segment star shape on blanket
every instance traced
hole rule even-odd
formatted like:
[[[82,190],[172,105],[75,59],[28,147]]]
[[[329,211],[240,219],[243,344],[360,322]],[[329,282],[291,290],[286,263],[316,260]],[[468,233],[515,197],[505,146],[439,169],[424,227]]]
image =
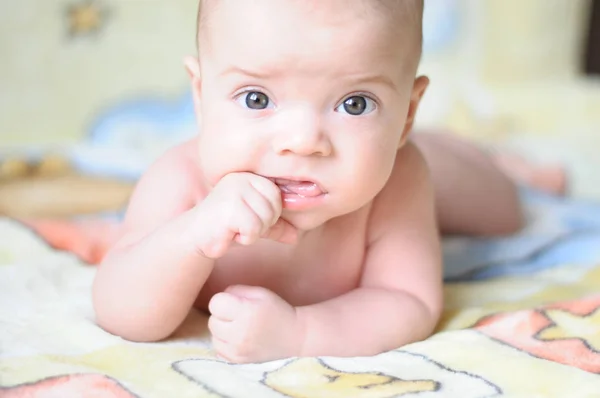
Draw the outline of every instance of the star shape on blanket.
[[[563,310],[549,309],[545,311],[546,317],[550,319],[553,323],[539,332],[536,336],[538,339],[546,341],[579,339],[583,341],[589,348],[600,353],[600,310],[596,310],[588,315],[582,315],[574,314]]]
[[[380,397],[386,397],[435,391],[439,389],[439,383],[432,380],[404,380],[396,377],[375,372],[371,373],[353,373],[343,372],[326,365],[322,360],[315,358],[305,358],[292,361],[273,372],[266,373],[263,383],[273,389],[287,396],[298,398],[309,398],[322,396],[333,397],[345,397],[350,396],[358,398],[363,397],[375,398]]]
[[[435,392],[442,388],[442,382],[435,380],[412,376],[400,377],[404,373],[401,369],[389,371],[376,370],[377,358],[332,359],[310,358],[293,358],[273,362],[249,364],[232,364],[216,360],[196,359],[179,361],[173,365],[173,369],[199,385],[206,391],[211,391],[221,397],[256,396],[274,396],[273,391],[282,397],[301,398],[343,398],[347,397],[360,398],[385,398]],[[474,382],[470,387],[481,388],[480,380],[460,374],[450,380],[443,369],[441,374],[434,375],[443,378],[452,388],[452,382],[458,383]],[[411,360],[422,365],[422,358],[405,353],[397,353],[396,359]],[[376,361],[369,365],[370,360]],[[486,384],[483,389],[489,389]],[[387,354],[393,357],[394,353]],[[427,367],[432,365],[426,362]]]
[[[220,397],[250,397],[259,396],[299,398],[379,398],[421,396],[446,395],[452,391],[464,398],[501,395],[502,389],[479,375],[453,369],[422,354],[397,350],[370,357],[356,357],[290,358],[265,363],[243,364],[233,364],[218,360],[199,358],[179,361],[173,365],[173,369],[190,381],[200,385],[206,391],[211,391]]]

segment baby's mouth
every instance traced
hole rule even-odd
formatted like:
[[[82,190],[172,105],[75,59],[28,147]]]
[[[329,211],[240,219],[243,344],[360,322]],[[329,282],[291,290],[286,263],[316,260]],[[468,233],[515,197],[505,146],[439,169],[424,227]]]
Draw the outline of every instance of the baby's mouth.
[[[310,181],[305,181],[276,178],[270,179],[278,186],[283,194],[288,195],[296,195],[303,198],[317,197],[326,193],[321,189],[317,183]]]

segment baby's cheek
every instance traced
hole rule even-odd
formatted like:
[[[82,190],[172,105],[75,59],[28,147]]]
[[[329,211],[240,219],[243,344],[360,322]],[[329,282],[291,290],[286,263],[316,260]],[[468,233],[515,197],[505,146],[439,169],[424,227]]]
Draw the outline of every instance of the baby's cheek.
[[[393,168],[395,157],[395,152],[391,153],[388,150],[388,153],[380,153],[375,156],[370,157],[363,166],[361,174],[368,187],[364,187],[369,191],[370,195],[375,196],[382,190],[390,176]]]
[[[200,155],[200,167],[207,181],[213,186],[221,180],[226,175],[235,172],[240,172],[253,171],[249,160],[250,152],[243,141],[234,136],[218,135],[214,135],[208,135],[201,139],[199,151]]]

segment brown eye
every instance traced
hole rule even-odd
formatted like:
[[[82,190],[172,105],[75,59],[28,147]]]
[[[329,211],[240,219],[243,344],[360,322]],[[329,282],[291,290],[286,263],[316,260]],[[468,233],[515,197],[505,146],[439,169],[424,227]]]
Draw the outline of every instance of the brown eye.
[[[270,101],[267,95],[261,92],[256,91],[252,91],[245,94],[245,102],[246,106],[250,109],[259,110],[266,109],[269,105]]]
[[[346,113],[353,116],[359,116],[368,113],[372,112],[376,107],[375,102],[371,99],[365,96],[359,95],[354,95],[346,98],[340,106],[336,109],[339,113],[340,112]]]
[[[344,108],[346,112],[352,115],[359,115],[363,113],[366,108],[366,101],[364,97],[354,96],[349,98],[344,101]]]

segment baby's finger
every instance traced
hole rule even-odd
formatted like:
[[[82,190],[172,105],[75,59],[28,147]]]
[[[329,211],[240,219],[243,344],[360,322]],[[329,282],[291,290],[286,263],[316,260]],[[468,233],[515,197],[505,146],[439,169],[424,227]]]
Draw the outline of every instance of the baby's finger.
[[[225,289],[225,293],[231,294],[236,297],[241,301],[244,302],[244,300],[260,300],[264,299],[269,296],[274,294],[276,294],[265,288],[260,286],[238,285],[230,285]],[[244,308],[242,312],[244,314],[248,312],[248,308]]]
[[[210,316],[208,323],[208,328],[212,336],[227,343],[234,344],[239,340],[239,326],[231,322],[224,321],[214,316]]]
[[[250,209],[246,203],[246,208],[244,212],[240,213],[237,217],[237,228],[237,235],[234,237],[235,241],[243,245],[250,245],[256,242],[261,237],[263,228],[263,223],[259,216]]]
[[[251,236],[236,234],[234,238],[234,241],[239,244],[246,246],[248,246],[254,243],[257,239],[253,236]]]
[[[268,179],[254,174],[250,182],[253,187],[264,196],[272,206],[276,217],[280,216],[282,210],[282,206],[281,193],[280,189],[275,183]]]
[[[276,241],[287,244],[294,244],[297,242],[298,234],[297,229],[289,223],[283,219],[279,218],[276,223],[272,226],[264,237],[264,238]]]
[[[214,295],[210,301],[208,307],[209,312],[215,317],[224,321],[232,321],[240,316],[243,311],[243,303],[241,299],[233,294],[222,292]]]
[[[216,352],[218,358],[227,362],[232,363],[242,363],[247,362],[246,358],[241,356],[237,354],[236,346],[232,344],[222,340],[217,337],[213,336],[212,341],[213,348]]]
[[[247,207],[258,216],[261,221],[262,231],[261,229],[261,234],[265,232],[270,227],[275,223],[279,215],[275,213],[276,211],[273,205],[262,193],[255,189],[249,188],[243,195],[243,199]]]

